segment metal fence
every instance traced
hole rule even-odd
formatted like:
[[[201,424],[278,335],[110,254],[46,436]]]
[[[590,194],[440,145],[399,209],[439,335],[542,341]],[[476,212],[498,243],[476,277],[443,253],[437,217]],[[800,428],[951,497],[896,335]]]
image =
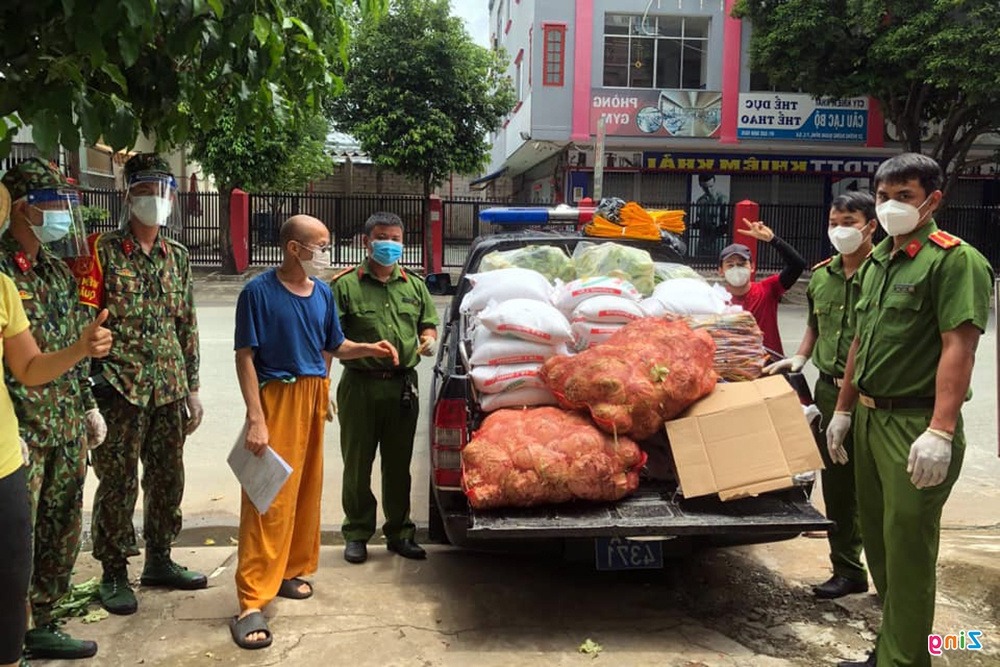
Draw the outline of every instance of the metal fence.
[[[221,266],[221,256],[219,248],[220,222],[220,196],[218,192],[178,193],[176,208],[180,222],[180,229],[166,229],[164,233],[182,243],[189,249],[192,265],[217,267]],[[82,205],[107,210],[107,215],[102,221],[92,217],[88,219],[88,232],[106,232],[120,227],[125,194],[117,190],[85,189],[80,191]]]
[[[321,193],[257,193],[250,195],[250,264],[255,265],[271,265],[280,263],[282,256],[278,236],[281,223],[291,215],[306,214],[317,218],[325,223],[331,234],[330,264],[336,267],[350,266],[361,262],[366,254],[362,239],[364,222],[373,212],[388,211],[398,214],[404,222],[404,252],[402,264],[420,268],[423,264],[423,249],[424,233],[422,221],[424,199],[418,196],[368,195],[349,196]]]

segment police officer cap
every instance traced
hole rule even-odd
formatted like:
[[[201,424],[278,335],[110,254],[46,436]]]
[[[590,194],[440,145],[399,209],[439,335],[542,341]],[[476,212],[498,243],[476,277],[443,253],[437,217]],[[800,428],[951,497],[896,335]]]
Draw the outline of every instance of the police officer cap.
[[[156,173],[168,176],[172,176],[170,165],[166,160],[156,153],[138,153],[129,158],[124,165],[124,176],[126,183],[130,182],[135,175],[142,173]]]
[[[739,256],[749,261],[751,257],[750,249],[746,245],[735,243],[724,248],[720,255],[719,259],[720,263],[730,256],[735,255]]]
[[[66,179],[53,164],[37,157],[32,157],[17,164],[5,173],[2,180],[13,200],[21,199],[26,196],[29,190],[35,190],[72,187]]]

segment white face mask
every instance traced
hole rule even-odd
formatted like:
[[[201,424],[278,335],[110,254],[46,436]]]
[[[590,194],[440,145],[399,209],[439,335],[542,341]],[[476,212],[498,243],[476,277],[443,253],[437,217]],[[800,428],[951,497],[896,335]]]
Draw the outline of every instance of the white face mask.
[[[751,274],[750,268],[745,266],[734,266],[725,270],[724,275],[726,281],[734,287],[743,287],[749,282]]]
[[[296,255],[298,260],[304,271],[308,276],[313,277],[318,275],[324,270],[329,268],[329,262],[322,252],[316,250],[308,246],[303,245],[301,249],[312,252],[312,257],[307,260],[302,259]]]
[[[852,254],[861,246],[864,240],[864,236],[860,230],[854,227],[849,227],[838,226],[829,228],[828,235],[831,243],[838,252],[844,254]]]
[[[920,209],[930,198],[929,197],[918,207],[891,199],[877,206],[876,214],[882,228],[891,236],[901,236],[909,234],[918,227],[922,219]]]
[[[135,217],[143,224],[151,227],[164,225],[169,217],[172,210],[172,201],[161,197],[153,196],[137,196],[132,198],[131,203],[131,210]]]

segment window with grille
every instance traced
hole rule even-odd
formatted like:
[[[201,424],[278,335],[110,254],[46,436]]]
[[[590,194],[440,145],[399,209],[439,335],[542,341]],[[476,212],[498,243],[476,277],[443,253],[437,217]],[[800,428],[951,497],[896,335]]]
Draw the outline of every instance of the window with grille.
[[[608,87],[705,90],[707,81],[710,17],[650,16],[615,14],[605,14],[604,41],[604,61],[603,84]]]
[[[544,57],[544,67],[543,86],[563,86],[565,82],[565,48],[566,26],[560,25],[544,24],[543,29]]]

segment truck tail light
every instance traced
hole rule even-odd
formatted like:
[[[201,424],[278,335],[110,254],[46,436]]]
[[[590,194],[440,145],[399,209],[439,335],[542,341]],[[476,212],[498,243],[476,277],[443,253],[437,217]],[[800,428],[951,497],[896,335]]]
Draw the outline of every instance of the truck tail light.
[[[466,404],[464,399],[441,399],[436,405],[433,418],[433,433],[431,445],[432,465],[435,485],[441,487],[461,487],[461,451],[467,441],[467,427]]]

